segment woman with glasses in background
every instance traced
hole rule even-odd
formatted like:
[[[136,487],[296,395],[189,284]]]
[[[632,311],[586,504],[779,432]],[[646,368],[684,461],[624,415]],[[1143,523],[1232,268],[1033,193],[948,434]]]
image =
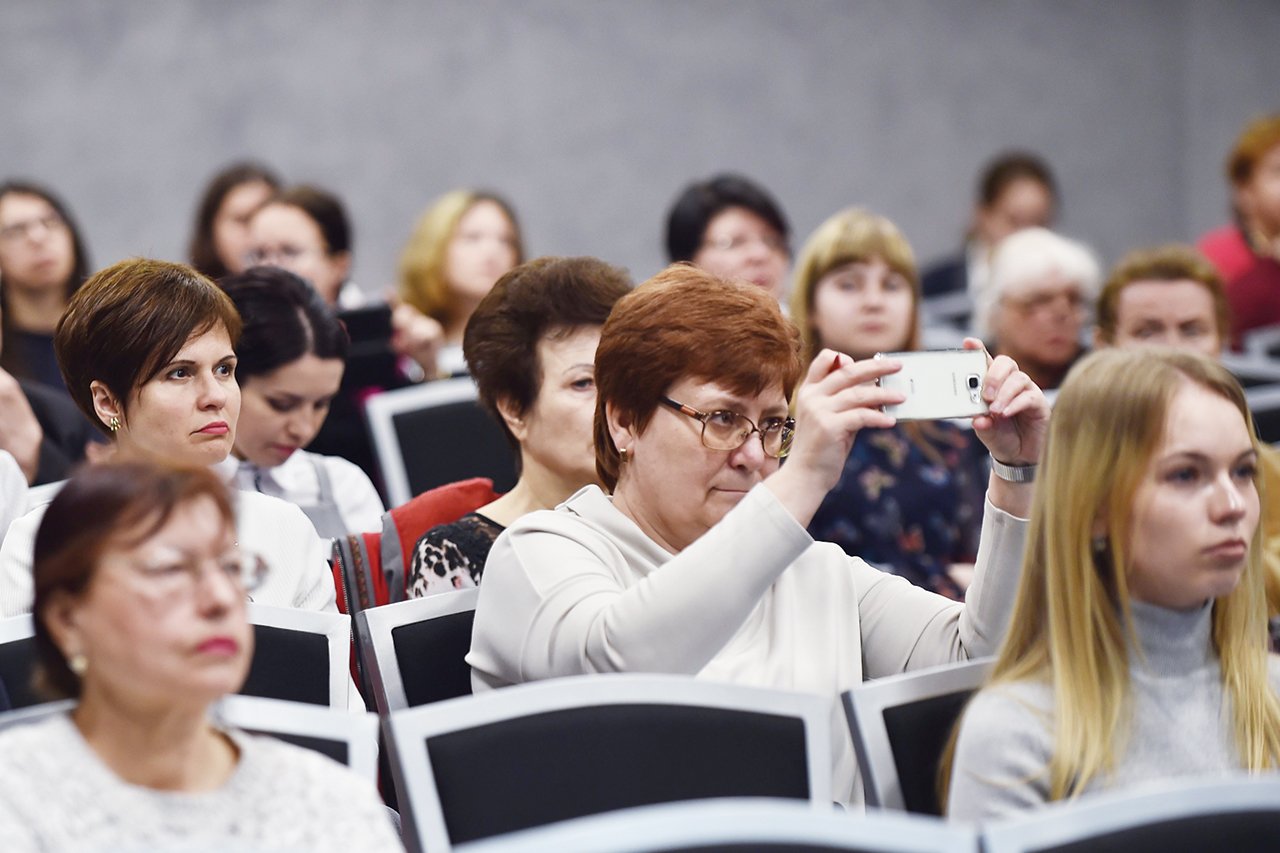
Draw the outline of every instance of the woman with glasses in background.
[[[37,382],[62,391],[64,387],[54,351],[53,334],[57,323],[70,298],[89,273],[89,262],[84,242],[68,208],[52,192],[31,182],[11,181],[0,185],[0,312],[3,316],[3,346],[0,350],[0,367],[20,379]]]
[[[128,849],[401,850],[373,786],[324,756],[276,740],[238,732],[217,721],[216,700],[241,688],[252,658],[253,632],[246,618],[246,597],[270,575],[262,559],[238,544],[233,497],[209,469],[112,462],[80,470],[49,505],[37,534],[34,552],[36,684],[52,698],[75,698],[75,709],[0,733],[0,834],[7,850]]]
[[[612,494],[588,485],[554,510],[529,513],[496,540],[486,565],[469,657],[475,689],[591,672],[659,672],[815,693],[833,699],[860,680],[994,652],[1002,635],[1019,573],[1024,521],[1049,408],[1041,393],[1007,356],[991,362],[983,392],[993,414],[975,419],[975,431],[999,463],[989,485],[982,549],[967,606],[928,592],[811,538],[804,528],[839,475],[859,429],[894,425],[880,407],[904,399],[873,381],[901,368],[897,362],[852,359],[828,350],[819,353],[803,378],[796,330],[763,288],[727,281],[691,266],[677,264],[618,301],[605,324],[596,356],[597,405],[594,426],[597,471]],[[845,734],[834,741],[833,774],[839,799],[858,800],[852,743]],[[833,723],[848,732],[833,700]],[[795,420],[787,411],[795,390]]]
[[[211,466],[223,462],[233,447],[241,404],[234,349],[242,324],[233,304],[215,284],[182,264],[132,258],[97,272],[76,292],[58,325],[55,340],[59,364],[74,402],[111,441],[115,459]],[[241,546],[263,554],[274,572],[254,594],[254,601],[277,606],[336,612],[335,590],[327,562],[327,551],[309,521],[297,507],[273,497],[247,492],[237,496],[237,537]],[[32,597],[32,550],[45,503],[13,522],[0,547],[0,612],[7,616],[30,612]]]
[[[686,261],[723,278],[750,282],[769,291],[780,303],[784,300],[790,256],[788,222],[779,204],[762,186],[741,175],[719,174],[707,180],[692,183],[680,193],[668,214],[666,236],[667,257],[672,263]]]
[[[1020,230],[1001,241],[994,252],[988,284],[976,294],[975,330],[996,351],[1011,356],[1042,389],[1056,389],[1084,350],[1082,332],[1099,290],[1101,277],[1098,262],[1087,246],[1040,227]]]

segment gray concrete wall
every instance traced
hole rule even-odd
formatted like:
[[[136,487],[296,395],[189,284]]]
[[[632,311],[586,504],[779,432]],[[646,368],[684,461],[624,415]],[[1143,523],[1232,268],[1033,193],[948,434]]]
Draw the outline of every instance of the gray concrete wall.
[[[827,215],[848,204],[865,204],[896,219],[926,260],[955,246],[967,214],[975,171],[990,154],[1011,144],[1041,150],[1058,169],[1065,193],[1064,230],[1091,242],[1108,262],[1133,244],[1192,237],[1223,219],[1227,202],[1220,166],[1225,148],[1249,114],[1280,109],[1280,4],[1271,0],[874,0],[393,0],[358,2],[294,0],[6,0],[0,20],[0,174],[29,176],[56,186],[82,220],[97,265],[136,253],[181,259],[196,198],[206,178],[229,160],[249,155],[273,163],[289,180],[326,184],[347,199],[356,227],[356,279],[370,291],[392,283],[397,255],[417,213],[435,196],[458,185],[487,185],[511,197],[522,217],[531,253],[594,253],[646,277],[663,263],[662,227],[666,209],[681,185],[720,169],[741,169],[775,191],[794,222],[797,243]]]

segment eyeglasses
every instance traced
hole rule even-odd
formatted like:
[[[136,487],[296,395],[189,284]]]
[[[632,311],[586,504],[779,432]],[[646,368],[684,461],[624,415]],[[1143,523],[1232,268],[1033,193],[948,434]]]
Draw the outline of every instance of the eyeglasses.
[[[12,223],[0,228],[0,240],[11,243],[17,242],[30,236],[37,225],[47,232],[52,232],[64,226],[65,222],[57,213],[52,212],[43,216]]]
[[[721,410],[703,412],[665,396],[660,399],[665,405],[702,423],[701,441],[708,449],[726,451],[736,450],[744,444],[754,432],[759,434],[763,450],[766,455],[773,458],[783,458],[788,454],[794,438],[795,420],[790,417],[766,417],[759,426],[747,417],[731,411]]]
[[[301,258],[311,253],[321,251],[308,247],[283,246],[273,249],[264,249],[252,250],[246,253],[245,260],[249,266],[270,266],[287,267]]]
[[[261,556],[250,552],[237,552],[212,560],[182,559],[150,565],[137,565],[133,567],[158,597],[171,598],[192,598],[205,576],[205,565],[212,565],[216,576],[226,579],[246,592],[256,589],[263,581],[268,571],[268,566]]]
[[[757,244],[761,245],[772,252],[782,254],[787,254],[787,245],[785,240],[777,235],[756,235],[739,234],[720,238],[704,240],[703,247],[725,252],[739,251]]]
[[[1010,297],[1008,301],[1019,310],[1028,315],[1044,313],[1064,300],[1068,313],[1083,313],[1088,307],[1088,301],[1076,288],[1069,288],[1061,290],[1044,291],[1020,298]]]

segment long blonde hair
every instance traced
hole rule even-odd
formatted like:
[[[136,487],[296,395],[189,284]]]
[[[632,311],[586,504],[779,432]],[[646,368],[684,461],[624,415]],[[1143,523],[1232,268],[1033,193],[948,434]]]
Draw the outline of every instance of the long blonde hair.
[[[449,244],[463,216],[479,202],[488,201],[498,204],[510,222],[515,240],[515,266],[523,261],[523,246],[519,226],[511,206],[496,194],[460,188],[447,193],[434,201],[420,217],[401,255],[399,266],[399,295],[407,303],[444,324],[454,319],[456,308],[447,273],[447,255]]]
[[[1049,684],[1054,695],[1053,748],[1047,769],[1051,800],[1077,796],[1098,776],[1112,769],[1123,750],[1130,690],[1128,646],[1134,638],[1127,574],[1131,561],[1127,546],[1135,495],[1163,435],[1172,398],[1187,381],[1228,399],[1241,412],[1255,448],[1258,442],[1239,382],[1217,362],[1189,352],[1143,348],[1133,350],[1107,349],[1088,356],[1073,369],[1056,402],[1033,504],[1022,576],[1010,628],[993,671],[991,684],[1032,679]],[[1268,684],[1265,611],[1260,526],[1253,534],[1245,571],[1236,589],[1213,604],[1212,638],[1221,662],[1224,693],[1232,709],[1234,739],[1243,765],[1253,771],[1280,766],[1280,703]],[[1100,519],[1106,526],[1105,548],[1093,536]],[[949,758],[944,763],[943,786],[949,774]]]

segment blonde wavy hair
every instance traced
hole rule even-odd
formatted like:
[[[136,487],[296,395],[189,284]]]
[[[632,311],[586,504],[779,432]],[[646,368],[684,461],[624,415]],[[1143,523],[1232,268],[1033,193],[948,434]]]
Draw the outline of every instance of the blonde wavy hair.
[[[1184,383],[1191,382],[1229,400],[1243,417],[1255,448],[1258,442],[1242,389],[1233,376],[1217,362],[1193,353],[1146,347],[1130,350],[1104,349],[1085,358],[1073,369],[1056,402],[1033,504],[1022,577],[1008,635],[1003,643],[990,684],[1030,680],[1050,684],[1054,696],[1053,749],[1047,768],[1051,800],[1076,797],[1097,777],[1113,769],[1123,750],[1130,690],[1128,649],[1135,640],[1127,575],[1131,563],[1128,536],[1132,524],[1135,495],[1162,437],[1172,400]],[[1224,691],[1232,710],[1234,738],[1243,766],[1253,771],[1280,766],[1280,701],[1268,685],[1267,627],[1260,526],[1253,535],[1244,575],[1234,590],[1213,604],[1212,639],[1220,659]],[[1093,537],[1099,519],[1107,525],[1106,548],[1096,558]],[[946,791],[952,763],[947,755],[939,782]]]
[[[447,274],[447,255],[449,244],[463,216],[479,202],[488,201],[497,204],[507,216],[515,237],[515,266],[524,261],[523,244],[518,222],[509,203],[494,193],[464,189],[459,189],[447,193],[434,201],[420,217],[402,252],[399,265],[399,295],[407,303],[444,324],[453,319],[455,304]]]

